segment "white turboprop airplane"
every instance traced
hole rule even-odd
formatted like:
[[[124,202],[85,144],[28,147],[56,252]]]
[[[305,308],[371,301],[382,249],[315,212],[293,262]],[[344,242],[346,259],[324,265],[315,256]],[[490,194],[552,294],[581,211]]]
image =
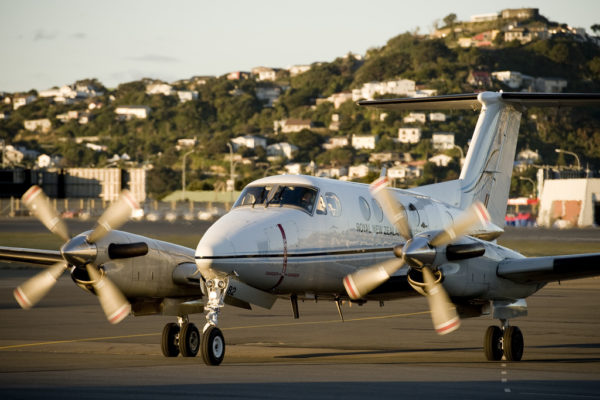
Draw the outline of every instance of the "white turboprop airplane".
[[[454,331],[460,326],[460,317],[488,315],[500,320],[500,326],[489,326],[484,337],[484,353],[488,360],[520,361],[524,346],[522,332],[508,320],[527,315],[526,299],[549,282],[600,275],[600,253],[529,258],[495,243],[503,226],[521,115],[526,107],[600,105],[600,94],[487,93],[359,102],[363,105],[404,110],[431,109],[482,109],[464,165],[458,180],[405,190],[388,188],[385,176],[368,185],[304,176],[274,176],[253,181],[245,188],[230,212],[210,226],[195,250],[116,230],[137,206],[127,191],[103,214],[94,230],[71,237],[39,187],[33,186],[23,197],[24,203],[53,232],[66,240],[60,251],[54,251],[0,247],[0,259],[53,265],[19,286],[13,294],[23,309],[35,305],[50,289],[67,267],[77,285],[97,295],[110,323],[117,323],[130,313],[137,315],[159,314],[177,316],[178,323],[168,323],[163,330],[162,349],[164,356],[194,356],[200,351],[207,365],[220,365],[225,355],[225,339],[217,326],[219,313],[224,304],[246,308],[255,305],[269,309],[278,297],[291,300],[294,316],[298,317],[298,299],[330,299],[338,305],[345,300],[357,302],[398,299],[418,293],[427,297],[435,330],[441,335]],[[207,311],[207,322],[201,334],[188,319],[189,314]]]

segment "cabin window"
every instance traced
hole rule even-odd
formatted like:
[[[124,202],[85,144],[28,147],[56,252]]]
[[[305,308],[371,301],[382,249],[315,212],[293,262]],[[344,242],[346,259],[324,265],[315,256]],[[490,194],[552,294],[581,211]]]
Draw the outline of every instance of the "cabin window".
[[[383,212],[380,206],[376,200],[372,198],[371,203],[372,209],[374,218],[379,222],[382,222],[383,220]]]
[[[341,214],[341,204],[339,199],[336,194],[335,194],[331,192],[327,192],[324,196],[326,205],[327,207],[327,212],[331,215],[335,217],[340,216]]]
[[[310,214],[312,214],[316,202],[318,190],[313,187],[282,185],[271,185],[267,186],[250,186],[245,188],[233,207],[252,206],[262,205],[266,207],[295,207],[300,208]]]
[[[368,203],[366,199],[361,196],[359,196],[359,207],[364,219],[367,221],[370,219],[371,215],[371,211]]]

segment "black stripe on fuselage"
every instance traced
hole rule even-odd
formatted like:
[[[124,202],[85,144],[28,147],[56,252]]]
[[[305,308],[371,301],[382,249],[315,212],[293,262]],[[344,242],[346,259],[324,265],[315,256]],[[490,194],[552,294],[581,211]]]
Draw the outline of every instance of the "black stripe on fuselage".
[[[300,253],[288,253],[286,257],[314,257],[331,256],[372,253],[383,252],[389,252],[393,251],[393,248],[378,248],[374,249],[358,249],[335,251],[312,252]],[[251,254],[235,255],[213,256],[197,256],[194,258],[207,260],[218,259],[228,259],[251,258],[281,258],[285,255],[282,253],[270,254]]]

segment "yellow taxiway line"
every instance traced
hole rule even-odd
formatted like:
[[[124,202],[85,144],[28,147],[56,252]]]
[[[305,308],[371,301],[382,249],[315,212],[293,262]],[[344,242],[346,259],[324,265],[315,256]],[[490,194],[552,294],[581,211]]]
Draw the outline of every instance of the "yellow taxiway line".
[[[221,328],[223,331],[245,329],[251,329],[273,327],[281,327],[305,325],[315,325],[336,323],[349,322],[354,322],[385,319],[397,318],[428,314],[431,312],[427,311],[422,311],[422,312],[395,314],[380,316],[346,319],[344,322],[338,319],[334,320],[318,321],[297,322],[273,324],[256,325]],[[121,339],[154,336],[158,336],[162,333],[149,333],[147,334],[139,334],[90,338],[86,338],[66,340],[39,342],[4,346],[0,346],[0,351],[4,350],[37,346],[57,344],[62,344],[82,342],[99,341]]]

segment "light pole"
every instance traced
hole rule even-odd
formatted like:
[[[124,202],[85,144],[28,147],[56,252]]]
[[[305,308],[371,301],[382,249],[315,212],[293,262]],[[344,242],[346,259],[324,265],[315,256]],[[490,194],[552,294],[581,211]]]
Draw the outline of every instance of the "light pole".
[[[577,164],[577,169],[580,170],[581,170],[581,166],[579,158],[576,153],[568,151],[561,149],[555,149],[555,152],[558,153],[563,153],[571,155],[575,157]]]
[[[190,154],[194,152],[196,150],[190,150],[183,155],[182,168],[182,200],[185,201],[186,193],[186,157]]]
[[[456,145],[453,145],[453,147],[458,149],[460,152],[460,157],[459,164],[462,166],[464,159],[464,154],[463,150],[460,146]]]
[[[533,190],[531,198],[537,198],[536,183],[531,178],[525,177],[520,176],[519,179],[520,180],[524,181],[528,181],[532,183],[533,187]]]

